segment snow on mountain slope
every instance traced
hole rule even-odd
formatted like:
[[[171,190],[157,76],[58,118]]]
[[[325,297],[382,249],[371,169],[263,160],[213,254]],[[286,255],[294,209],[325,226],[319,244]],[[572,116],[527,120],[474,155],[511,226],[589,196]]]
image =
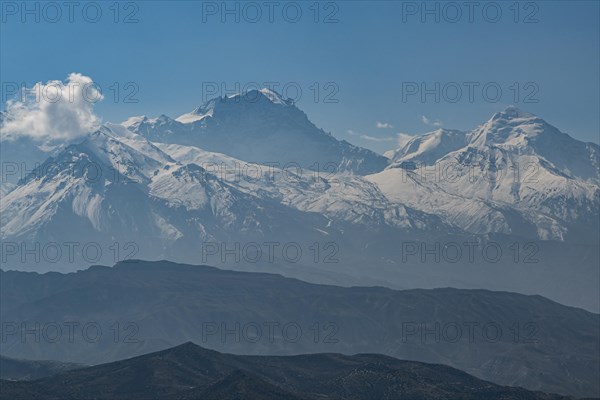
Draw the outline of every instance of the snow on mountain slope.
[[[449,132],[439,131],[413,138],[407,145],[397,151],[395,161],[386,171],[366,177],[369,181],[375,182],[388,197],[427,212],[443,215],[446,220],[474,233],[495,232],[509,232],[530,237],[534,231],[534,236],[543,239],[565,240],[569,232],[592,231],[597,230],[600,205],[600,190],[598,184],[598,144],[580,142],[563,133],[540,118],[509,106],[504,112],[497,113],[488,121],[476,129],[464,135],[467,144],[444,154],[444,139],[448,143]],[[419,161],[418,165],[406,165],[411,160]],[[461,140],[451,142],[456,146]]]
[[[481,148],[469,148],[449,154],[439,161],[440,165],[455,163],[469,169],[470,173],[462,173],[452,180],[443,180],[440,184],[445,191],[468,198],[477,198],[501,204],[509,205],[524,211],[537,211],[562,220],[567,223],[583,222],[591,216],[598,215],[598,205],[600,205],[600,192],[597,184],[592,181],[567,176],[545,159],[535,154],[524,154],[497,146],[488,146]]]
[[[63,139],[57,140],[49,137],[41,138],[20,135],[6,134],[4,127],[4,122],[14,118],[6,112],[0,111],[0,159],[2,162],[2,175],[0,179],[3,194],[13,187],[19,180],[24,178],[33,170],[50,157],[55,156],[69,145],[79,140],[77,139]]]
[[[497,178],[498,185],[475,183],[461,176],[430,174],[434,167],[411,169],[400,163],[375,174],[362,176],[349,172],[334,173],[300,168],[296,165],[274,167],[242,161],[225,148],[221,153],[186,144],[152,142],[143,124],[163,124],[184,129],[197,125],[201,129],[165,133],[191,142],[195,134],[209,134],[202,127],[217,120],[226,125],[229,119],[255,119],[279,125],[267,115],[276,107],[292,107],[286,104],[273,104],[265,97],[265,105],[245,111],[221,113],[221,99],[199,112],[213,114],[189,125],[167,118],[131,118],[128,123],[138,134],[121,125],[107,124],[81,142],[70,145],[18,183],[0,202],[3,241],[34,243],[98,242],[104,250],[135,242],[139,258],[215,264],[227,267],[279,272],[315,282],[388,285],[395,287],[480,287],[529,293],[540,293],[566,303],[598,308],[588,295],[594,293],[597,268],[593,241],[599,235],[577,218],[568,223],[561,213],[575,213],[593,222],[595,200],[585,205],[595,187],[592,178],[573,177],[573,171],[586,168],[569,166],[569,175],[529,148],[514,148],[518,130],[531,124],[531,117],[501,117],[486,132],[487,141],[471,132],[465,135],[469,143],[442,156],[440,160],[474,165],[468,171],[479,171],[481,160],[494,160],[495,167],[511,162],[537,161],[552,184],[523,182],[519,187]],[[407,263],[404,244],[426,243],[430,247],[447,241],[485,243],[495,239],[506,248],[504,261],[490,265],[480,259],[475,263],[441,264],[415,256]],[[218,255],[206,261],[202,253],[205,241],[231,246],[268,242],[300,244],[305,254],[298,264],[279,257],[266,263],[237,263]],[[540,264],[526,267],[514,263],[509,248],[525,240],[540,249]],[[428,135],[432,145],[416,145],[404,154],[427,158],[447,145],[445,137],[462,135],[448,131]],[[314,262],[314,244],[334,244],[337,263]],[[47,269],[85,267],[88,263],[51,265]],[[17,265],[13,256],[9,268],[40,269],[40,265]],[[509,189],[515,189],[525,201],[515,201]],[[583,199],[577,206],[571,201],[561,203],[561,199]],[[574,230],[587,240],[572,240]],[[299,109],[287,109],[282,112],[298,115]],[[573,269],[565,270],[564,263],[575,263]],[[506,125],[516,132],[504,135]],[[115,258],[98,261],[113,264]],[[565,286],[566,275],[573,279]],[[548,195],[546,188],[557,188]],[[261,140],[260,133],[250,132]]]
[[[370,227],[385,226],[402,229],[462,231],[474,234],[501,233],[541,239],[565,240],[571,228],[585,218],[593,223],[598,212],[599,190],[590,171],[598,164],[594,157],[597,146],[592,144],[582,145],[534,116],[509,107],[472,132],[440,130],[414,138],[396,153],[393,164],[384,171],[364,178],[351,174],[318,172],[290,166],[283,168],[245,162],[229,155],[207,151],[199,147],[147,141],[145,125],[184,125],[165,116],[151,120],[145,117],[130,118],[126,125],[138,131],[134,133],[122,125],[107,124],[76,147],[98,161],[105,168],[132,182],[139,183],[142,192],[171,206],[181,206],[188,211],[205,208],[210,201],[206,192],[207,175],[235,190],[262,201],[274,202],[301,212],[317,213],[332,221],[341,221]],[[548,152],[549,145],[538,143],[541,136],[548,141],[557,140],[570,144],[567,148],[590,149],[591,163],[581,163],[562,156],[560,169],[538,154],[537,149]],[[257,92],[265,108],[292,105],[270,93]],[[213,99],[196,113],[214,115],[221,106],[222,99]],[[419,163],[419,168],[408,167],[403,163],[414,160]],[[587,176],[589,180],[566,174],[574,171]],[[467,140],[468,144],[457,150],[451,150]],[[22,230],[28,225],[12,221]],[[524,164],[532,170],[520,171]],[[224,101],[237,101],[233,95]],[[290,113],[302,113],[294,108]],[[437,161],[430,161],[444,153]],[[95,228],[99,221],[91,221]]]
[[[5,197],[1,205],[3,219],[2,230],[3,237],[22,237],[59,236],[58,232],[65,231],[57,226],[54,232],[45,225],[61,220],[63,213],[66,218],[75,218],[73,227],[80,226],[99,232],[117,232],[123,229],[135,229],[135,226],[122,225],[129,219],[122,213],[123,221],[113,217],[105,199],[110,195],[123,196],[124,203],[118,207],[126,209],[125,205],[136,199],[143,199],[140,205],[147,203],[145,191],[139,185],[148,182],[147,172],[162,167],[159,162],[136,151],[115,138],[108,129],[105,128],[90,135],[81,143],[69,146],[55,157],[49,159],[33,171],[13,190]],[[120,230],[116,229],[115,223],[122,226]]]
[[[225,182],[213,178],[199,165],[177,163],[149,143],[131,137],[126,139],[118,138],[118,133],[105,126],[79,144],[69,146],[55,158],[49,160],[34,171],[3,199],[0,209],[2,217],[2,237],[6,240],[25,240],[40,241],[52,239],[60,242],[88,240],[103,243],[133,241],[144,247],[143,252],[147,257],[166,256],[182,245],[198,247],[198,243],[204,240],[239,238],[246,232],[256,239],[273,234],[274,227],[285,221],[294,226],[292,236],[299,238],[314,234],[315,227],[326,231],[327,219],[317,216],[299,217],[297,212],[240,191]],[[153,153],[156,159],[120,141],[126,140],[147,152]],[[286,237],[277,229],[275,234]]]
[[[68,145],[68,143],[55,141],[50,141],[42,142],[26,137],[0,140],[0,158],[3,164],[1,181],[7,183],[15,184],[35,168],[45,161],[49,157],[56,155]]]
[[[163,114],[155,118],[149,118],[145,116],[132,117],[128,119],[120,124],[129,130],[143,136],[148,140],[155,141],[168,140],[168,137],[187,134],[190,130],[185,125]]]
[[[15,185],[9,182],[0,182],[0,196],[4,197],[7,193],[11,191],[15,186]]]
[[[600,146],[593,143],[585,143],[577,140],[564,133],[537,116],[521,111],[514,107],[509,107],[503,112],[496,113],[491,119],[471,133],[470,147],[480,148],[499,148],[515,154],[534,155],[549,163],[543,166],[555,174],[562,174],[569,178],[577,178],[590,181],[596,184],[600,184],[599,169]]]
[[[263,164],[273,163],[282,167],[291,163],[297,164],[306,169],[321,169],[334,167],[340,171],[351,171],[361,175],[381,171],[388,163],[387,158],[366,149],[355,146],[345,141],[340,141],[317,127],[307,118],[306,114],[297,108],[291,100],[284,99],[277,93],[263,89],[250,91],[243,94],[212,99],[190,112],[179,117],[175,120],[164,116],[153,119],[142,117],[131,118],[123,123],[127,128],[154,142],[195,146],[211,152],[226,153],[241,160]]]
[[[374,184],[353,174],[335,174],[303,170],[296,168],[282,169],[244,162],[223,154],[208,152],[196,147],[171,144],[155,144],[162,150],[180,163],[193,163],[201,166],[218,178],[226,181],[240,190],[250,194],[274,201],[304,212],[319,213],[332,220],[343,221],[361,225],[374,227],[382,225],[403,229],[417,229],[422,230],[439,229],[442,224],[439,218],[390,201],[383,194]],[[452,229],[449,225],[444,229]]]
[[[467,144],[467,139],[466,132],[456,130],[438,129],[438,130],[411,138],[405,145],[398,149],[391,151],[389,155],[391,162],[390,169],[403,163],[409,163],[429,165],[434,164],[437,160],[450,152],[463,147]]]
[[[437,183],[428,181],[417,172],[407,170],[400,168],[390,168],[378,174],[368,176],[364,178],[377,185],[390,201],[405,205],[424,212],[440,216],[444,222],[474,234],[500,233],[517,235],[530,238],[556,240],[564,240],[567,230],[560,221],[535,211],[519,212],[508,206],[499,204],[476,197],[470,198],[449,192]]]

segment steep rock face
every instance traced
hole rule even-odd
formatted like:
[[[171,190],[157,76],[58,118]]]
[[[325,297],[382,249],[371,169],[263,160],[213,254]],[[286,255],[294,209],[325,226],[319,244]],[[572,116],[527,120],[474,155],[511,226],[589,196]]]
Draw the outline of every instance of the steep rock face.
[[[174,120],[164,116],[152,119],[144,117],[135,117],[125,121],[124,126],[154,142],[197,146],[207,151],[224,153],[244,161],[275,165],[281,168],[287,165],[298,165],[305,169],[347,171],[362,175],[382,171],[389,161],[384,157],[364,148],[357,147],[345,141],[340,141],[317,127],[289,100],[284,99],[276,93],[263,89],[239,95],[212,99],[189,113],[183,115]]]

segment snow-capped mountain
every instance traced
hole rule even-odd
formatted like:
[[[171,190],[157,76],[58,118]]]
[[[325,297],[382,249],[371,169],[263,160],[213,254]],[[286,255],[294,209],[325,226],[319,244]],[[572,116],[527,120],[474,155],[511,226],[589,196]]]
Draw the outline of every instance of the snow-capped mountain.
[[[284,221],[294,226],[293,238],[298,239],[314,234],[315,227],[326,233],[328,220],[319,215],[299,216],[297,212],[276,203],[242,192],[225,181],[217,179],[199,165],[178,163],[151,143],[132,133],[109,125],[90,135],[80,144],[69,146],[56,157],[50,159],[29,175],[4,197],[1,205],[2,221],[2,237],[7,240],[20,241],[65,243],[70,241],[109,244],[113,242],[138,244],[140,253],[150,257],[170,255],[178,251],[190,252],[204,241],[243,239],[246,234],[257,240],[276,237],[286,237],[285,233],[275,228]]]
[[[396,167],[415,168],[419,165],[433,165],[437,160],[450,152],[457,150],[463,147],[467,144],[467,133],[458,130],[438,129],[436,131],[413,137],[403,146],[387,153],[391,161],[391,167]]]
[[[597,309],[600,305],[589,296],[598,291],[598,182],[592,171],[597,168],[598,145],[577,142],[540,119],[511,108],[471,132],[441,130],[414,138],[395,153],[391,165],[381,164],[374,174],[363,176],[347,171],[335,173],[283,167],[256,163],[238,157],[243,148],[232,145],[234,138],[275,150],[285,139],[301,150],[300,142],[305,139],[309,150],[320,144],[329,153],[343,158],[346,150],[360,158],[345,165],[364,166],[372,152],[343,143],[317,129],[295,105],[260,91],[258,105],[228,98],[213,100],[176,121],[163,115],[157,118],[133,117],[121,125],[108,123],[82,141],[68,146],[4,191],[0,205],[2,241],[17,243],[96,243],[109,254],[98,262],[115,263],[114,244],[136,250],[128,254],[140,258],[214,264],[231,268],[273,271],[315,282],[384,285],[395,287],[452,287],[483,288],[542,294],[565,303]],[[299,261],[286,259],[280,252],[266,261],[254,262],[221,254],[205,259],[203,245],[210,242],[232,247],[255,243],[295,243],[304,251]],[[447,261],[414,252],[414,246],[431,249],[443,243],[468,243],[483,246],[491,242],[504,247],[504,259],[490,264],[479,254],[472,260]],[[11,253],[4,268],[65,270],[86,267],[89,262],[63,265],[25,261]],[[513,181],[498,171],[525,163],[536,164],[538,181]],[[514,245],[535,245],[536,265],[515,264]],[[274,144],[272,134],[256,130],[260,125],[278,133],[282,142]],[[231,132],[228,128],[245,126],[249,128]],[[565,152],[551,150],[557,142]],[[475,172],[488,174],[484,182]],[[573,160],[584,153],[586,161]],[[413,252],[407,258],[407,242]],[[291,157],[278,150],[277,155]]]
[[[565,240],[569,234],[575,234],[580,241],[599,227],[600,195],[598,169],[599,145],[580,142],[563,133],[540,118],[509,106],[505,111],[497,113],[487,122],[470,132],[440,130],[413,138],[403,147],[395,152],[392,164],[384,171],[366,178],[376,183],[388,198],[424,211],[444,216],[447,222],[451,222],[470,232],[477,233],[503,232],[544,239]]]
[[[191,261],[201,259],[202,243],[240,243],[259,242],[298,243],[306,254],[314,242],[341,243],[354,236],[358,237],[364,226],[405,232],[452,231],[452,227],[446,225],[437,217],[388,201],[372,183],[359,179],[351,174],[343,174],[334,179],[321,178],[316,171],[305,177],[290,170],[268,169],[259,165],[252,165],[223,154],[207,152],[198,148],[179,145],[154,144],[119,125],[106,124],[103,128],[87,137],[83,142],[70,146],[38,167],[4,196],[0,206],[3,240],[16,243],[98,243],[102,249],[113,249],[113,243],[138,245],[135,254],[144,258],[165,258]],[[33,269],[59,267],[71,269],[76,266],[40,266],[29,258],[21,267]],[[231,173],[242,166],[261,172],[256,177]],[[305,254],[300,263],[312,264],[312,255]],[[212,263],[221,263],[221,258],[214,257]]]
[[[600,148],[597,144],[580,142],[567,135],[537,116],[522,111],[514,107],[508,107],[505,111],[497,113],[488,121],[477,129],[470,133],[470,147],[480,149],[491,148],[498,149],[507,154],[512,153],[518,155],[530,155],[542,160],[540,166],[556,175],[562,175],[566,178],[586,180],[596,184],[600,182],[599,172]]]
[[[241,160],[283,167],[287,165],[300,165],[303,169],[349,171],[362,175],[381,171],[387,164],[388,160],[384,157],[366,149],[355,146],[345,141],[340,141],[317,127],[292,102],[269,90],[251,91],[239,95],[215,98],[188,113],[172,119],[163,115],[157,118],[137,117],[131,118],[124,122],[124,126],[154,142],[188,145],[199,147],[208,151],[225,153]]]

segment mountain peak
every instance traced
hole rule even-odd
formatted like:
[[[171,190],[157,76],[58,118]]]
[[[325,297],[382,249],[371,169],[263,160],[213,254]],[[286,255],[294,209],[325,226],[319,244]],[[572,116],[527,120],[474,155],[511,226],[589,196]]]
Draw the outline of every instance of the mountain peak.
[[[294,104],[293,100],[289,99],[285,99],[282,95],[275,91],[271,90],[267,88],[263,88],[258,91],[274,104],[294,105],[292,104]]]
[[[536,116],[530,113],[524,111],[520,109],[513,105],[507,107],[504,111],[498,112],[493,115],[492,120],[503,119],[507,120],[518,119],[522,119],[535,118]]]
[[[198,345],[191,341],[188,341],[174,347],[173,349],[202,349],[202,347]]]
[[[128,128],[135,125],[147,120],[147,116],[143,115],[139,116],[136,116],[130,117],[126,120],[120,123],[120,125],[121,125]]]
[[[145,115],[131,117],[124,121],[119,124],[127,128],[134,127],[138,126],[143,123],[154,124],[166,124],[171,122],[172,118],[164,114],[160,114],[159,116],[154,118],[150,118]]]
[[[167,122],[171,120],[172,119],[168,116],[164,114],[160,114],[159,116],[154,119],[153,120],[157,122]]]
[[[253,104],[263,106],[294,106],[294,101],[290,99],[286,99],[276,91],[266,88],[261,89],[255,89],[240,93],[220,97],[216,97],[209,100],[189,113],[179,116],[176,120],[182,123],[190,123],[200,121],[208,117],[213,117],[216,111],[220,111],[232,105],[244,105]]]
[[[215,104],[222,103],[230,103],[234,102],[239,103],[262,103],[287,106],[293,106],[295,102],[291,99],[287,99],[277,92],[268,88],[264,88],[260,89],[253,89],[245,92],[219,98],[217,98]]]
[[[508,145],[522,147],[528,147],[531,139],[535,138],[549,131],[547,123],[543,120],[535,115],[521,110],[514,106],[509,106],[503,111],[495,113],[490,119],[470,133],[470,145],[477,147],[488,145]]]

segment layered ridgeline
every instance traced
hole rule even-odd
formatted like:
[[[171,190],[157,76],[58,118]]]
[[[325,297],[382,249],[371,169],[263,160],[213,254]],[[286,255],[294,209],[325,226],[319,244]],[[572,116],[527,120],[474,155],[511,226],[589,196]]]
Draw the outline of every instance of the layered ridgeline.
[[[122,125],[106,123],[101,129],[63,148],[52,147],[52,157],[5,189],[0,206],[3,267],[27,270],[74,270],[95,263],[111,264],[130,257],[223,265],[229,268],[276,272],[314,282],[350,285],[359,283],[390,286],[395,288],[434,287],[484,288],[543,295],[563,303],[599,310],[598,210],[600,206],[598,182],[598,145],[576,141],[540,119],[512,108],[498,114],[473,132],[439,131],[413,138],[406,146],[393,152],[390,164],[380,156],[338,140],[316,128],[296,106],[267,90],[213,100],[180,118],[132,118]],[[15,141],[2,144],[3,153],[26,144]],[[334,173],[323,165],[332,162],[340,167]]]
[[[409,360],[448,365],[497,384],[585,397],[599,397],[599,316],[583,310],[564,306],[542,297],[481,290],[440,289],[396,291],[380,287],[341,287],[311,284],[277,275],[239,272],[161,262],[130,261],[111,267],[96,267],[70,274],[48,273],[0,272],[0,312],[4,338],[0,350],[4,356],[32,359],[49,359],[95,365],[165,349],[187,341],[228,353],[263,355],[287,355],[311,353],[378,353]],[[333,374],[339,369],[323,360],[322,366]],[[281,369],[268,363],[268,369],[274,374]],[[383,368],[384,357],[372,365]],[[119,375],[128,369],[124,366],[114,371]],[[73,389],[74,382],[59,387]],[[355,378],[370,374],[355,372]],[[393,381],[384,385],[393,388]]]
[[[193,343],[189,342],[170,349],[118,362],[77,370],[32,382],[18,382],[2,381],[0,387],[0,399],[21,400],[43,398],[47,400],[126,399],[174,399],[233,400],[238,399],[271,400],[329,399],[350,400],[444,399],[457,398],[468,400],[497,400],[512,399],[545,400],[573,399],[560,396],[495,385],[475,378],[465,373],[446,366],[405,361],[374,354],[362,354],[351,356],[336,354],[316,354],[285,357],[254,357],[225,354],[205,349]]]

